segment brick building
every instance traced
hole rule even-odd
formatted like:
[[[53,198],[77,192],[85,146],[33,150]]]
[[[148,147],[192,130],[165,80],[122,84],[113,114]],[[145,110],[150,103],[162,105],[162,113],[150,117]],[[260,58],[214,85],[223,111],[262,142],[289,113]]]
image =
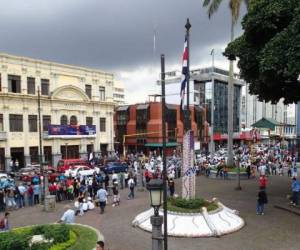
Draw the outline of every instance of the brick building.
[[[142,151],[145,153],[151,150],[160,150],[162,147],[162,107],[160,102],[150,102],[148,103],[120,106],[116,109],[115,116],[115,149],[119,152],[123,152],[123,141],[125,144],[126,152],[138,152]],[[184,130],[182,117],[179,105],[166,104],[166,124],[167,136],[166,140],[167,144],[167,154],[171,154],[173,150],[181,148]],[[202,137],[204,138],[207,133],[207,129],[204,129],[203,111],[198,107],[190,106],[191,115],[192,129],[194,130],[195,138],[195,142],[199,144]]]

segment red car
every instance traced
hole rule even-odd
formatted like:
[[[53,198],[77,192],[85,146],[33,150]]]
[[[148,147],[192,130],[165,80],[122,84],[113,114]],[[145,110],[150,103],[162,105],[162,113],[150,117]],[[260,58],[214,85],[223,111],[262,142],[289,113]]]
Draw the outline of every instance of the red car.
[[[57,165],[57,170],[58,172],[63,173],[67,170],[72,166],[77,165],[82,165],[86,166],[91,167],[89,163],[85,160],[79,159],[63,159],[59,161]]]
[[[29,171],[25,173],[25,172],[22,173],[20,177],[20,180],[24,182],[32,182],[34,177],[37,176],[38,176],[39,179],[41,179],[40,172],[39,168],[37,171],[37,169],[34,171]],[[52,167],[48,167],[47,171],[48,177],[48,181],[51,182],[55,182],[59,176],[60,174]]]

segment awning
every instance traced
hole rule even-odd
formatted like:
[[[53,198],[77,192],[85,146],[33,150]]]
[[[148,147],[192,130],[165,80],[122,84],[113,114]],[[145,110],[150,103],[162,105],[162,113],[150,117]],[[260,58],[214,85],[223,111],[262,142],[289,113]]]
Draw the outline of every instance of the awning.
[[[127,111],[129,109],[129,105],[125,105],[127,106],[121,106],[117,108],[117,111]]]
[[[146,143],[145,146],[148,147],[162,147],[162,143]],[[167,144],[166,142],[166,147],[177,147],[179,144],[176,142],[168,142]]]
[[[275,130],[275,126],[277,126],[280,124],[277,121],[271,118],[264,118],[264,117],[255,123],[250,126],[254,128],[268,129]]]
[[[136,109],[139,110],[143,110],[148,109],[149,105],[150,104],[138,104]]]

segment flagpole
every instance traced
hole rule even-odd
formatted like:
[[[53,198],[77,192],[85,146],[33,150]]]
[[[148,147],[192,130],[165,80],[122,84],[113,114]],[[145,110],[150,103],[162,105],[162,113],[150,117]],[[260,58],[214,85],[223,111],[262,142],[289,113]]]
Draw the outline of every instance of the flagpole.
[[[189,84],[190,75],[189,68],[189,56],[190,52],[189,43],[189,31],[191,27],[191,25],[189,21],[189,18],[187,18],[187,21],[185,26],[186,30],[187,49],[187,72],[186,76],[187,92],[187,105],[185,119],[185,131],[189,131],[191,128],[190,112],[189,107],[190,102],[189,101]]]

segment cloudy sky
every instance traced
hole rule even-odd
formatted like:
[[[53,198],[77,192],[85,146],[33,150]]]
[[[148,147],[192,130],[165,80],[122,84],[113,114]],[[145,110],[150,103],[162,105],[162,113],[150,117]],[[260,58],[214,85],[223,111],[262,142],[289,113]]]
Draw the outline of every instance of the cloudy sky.
[[[228,1],[224,1],[218,13],[209,20],[206,11],[202,6],[202,0],[63,0],[0,0],[2,8],[0,16],[0,51],[7,53],[70,64],[96,68],[114,73],[116,78],[124,82],[126,89],[126,98],[129,103],[146,100],[148,95],[154,93],[159,90],[155,83],[159,75],[160,64],[160,54],[164,52],[166,59],[166,70],[180,70],[185,30],[184,25],[188,16],[192,25],[190,42],[191,54],[191,68],[203,67],[211,64],[210,50],[215,49],[216,66],[228,69],[227,62],[222,56],[222,52],[229,40],[230,22],[230,15],[228,7]],[[237,35],[242,32],[239,24],[236,30]],[[155,51],[154,48],[154,32],[156,36]],[[244,5],[240,14],[245,13]]]

